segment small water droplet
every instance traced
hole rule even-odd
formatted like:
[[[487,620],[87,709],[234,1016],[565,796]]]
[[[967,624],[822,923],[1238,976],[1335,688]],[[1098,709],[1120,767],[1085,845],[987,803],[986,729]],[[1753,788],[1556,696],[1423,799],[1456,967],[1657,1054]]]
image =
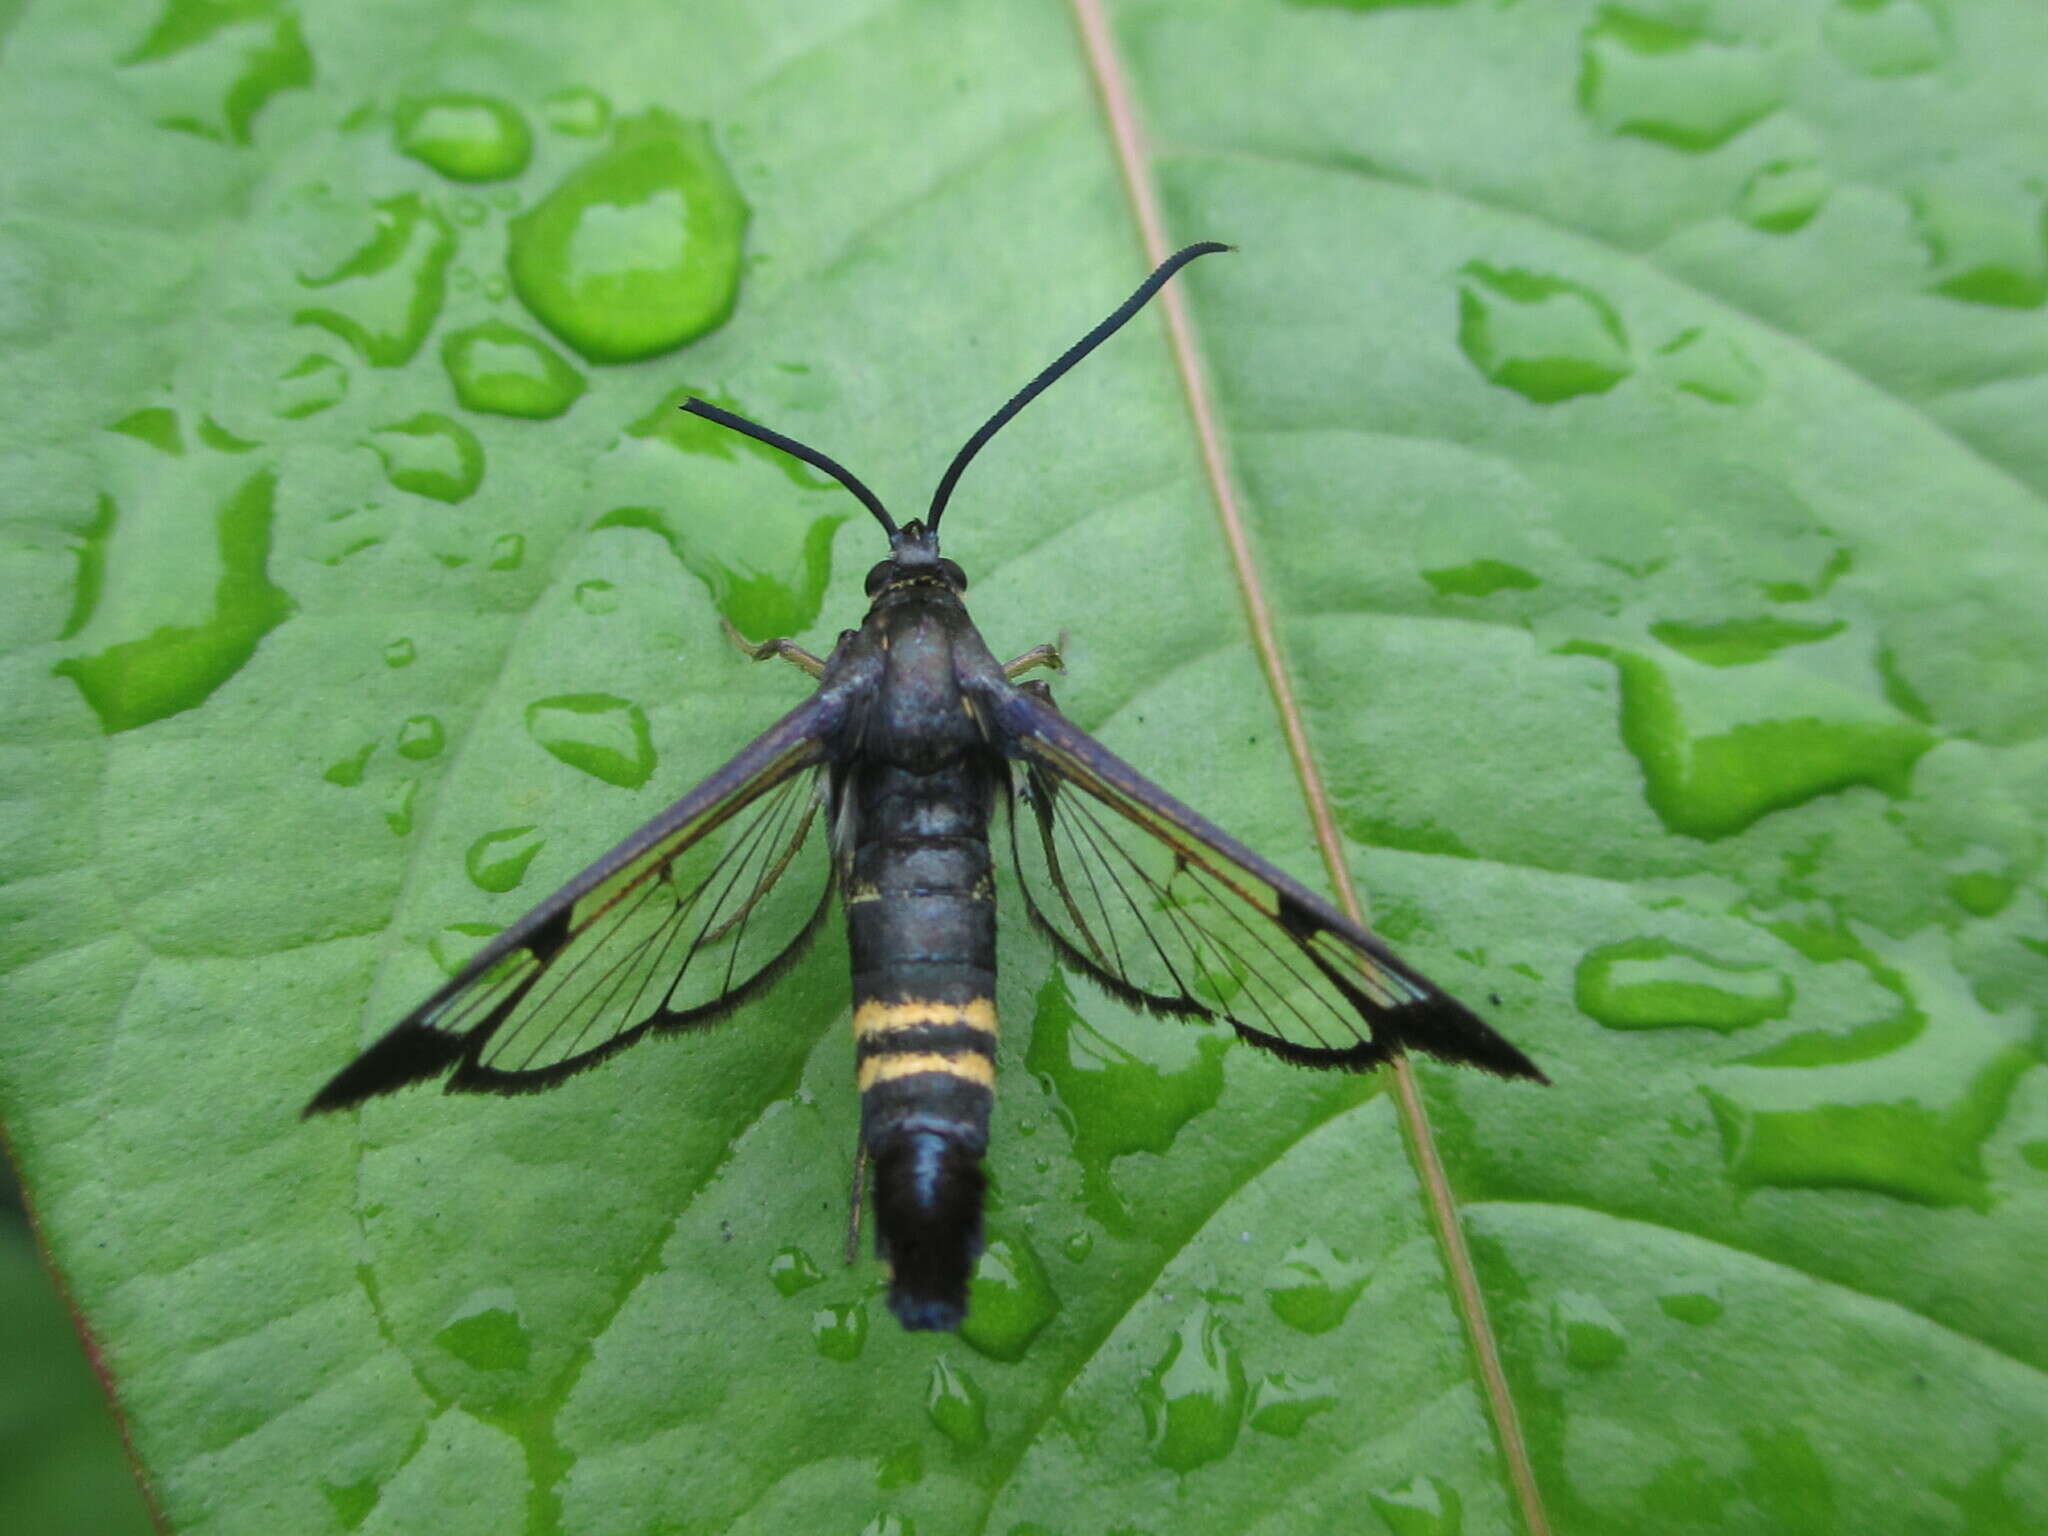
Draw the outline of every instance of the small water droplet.
[[[223,453],[239,454],[249,452],[261,446],[259,441],[241,437],[229,431],[210,415],[203,415],[198,423],[197,435],[203,444]]]
[[[887,1491],[921,1482],[924,1476],[923,1452],[921,1445],[914,1441],[881,1459],[877,1467],[876,1484],[878,1491]]]
[[[485,298],[493,302],[501,302],[510,294],[509,280],[502,274],[493,272],[483,280],[482,291]]]
[[[530,824],[499,829],[480,836],[466,849],[465,868],[473,883],[483,890],[496,894],[510,891],[520,884],[531,861],[546,842]]]
[[[748,212],[704,124],[686,123],[657,109],[618,124],[611,146],[588,159],[511,227],[507,267],[520,300],[537,319],[593,363],[630,363],[672,350],[723,323],[736,298],[740,253]]]
[[[362,782],[369,762],[376,749],[377,743],[373,741],[366,744],[351,756],[338,760],[325,770],[323,777],[326,781],[341,787],[358,787]]]
[[[562,134],[577,137],[596,137],[602,135],[610,124],[611,110],[609,102],[594,90],[572,87],[552,93],[543,102],[543,115],[551,128]]]
[[[858,1358],[864,1349],[868,1328],[866,1305],[860,1301],[825,1306],[813,1313],[811,1328],[815,1346],[821,1357],[848,1363]]]
[[[1264,1377],[1253,1391],[1247,1422],[1255,1431],[1283,1438],[1295,1438],[1314,1415],[1335,1407],[1338,1395],[1331,1383],[1322,1379],[1296,1379],[1285,1373],[1274,1373]]]
[[[1478,597],[1487,597],[1504,590],[1533,590],[1542,585],[1538,577],[1520,566],[1489,559],[1481,559],[1460,566],[1426,570],[1420,573],[1439,594]]]
[[[991,1236],[970,1283],[969,1313],[960,1330],[960,1339],[985,1356],[1011,1363],[1022,1358],[1033,1340],[1059,1310],[1059,1302],[1043,1266],[1029,1242],[1020,1234]]]
[[[246,0],[230,5],[217,0],[167,0],[146,38],[119,62],[135,72],[129,84],[151,102],[157,125],[227,143],[249,144],[255,116],[278,93],[310,85],[314,69],[294,10],[274,0]]]
[[[323,354],[311,353],[302,357],[281,375],[272,391],[272,412],[280,418],[293,420],[304,419],[334,406],[346,396],[349,382],[348,371],[341,363]]]
[[[483,1370],[525,1370],[530,1360],[531,1342],[528,1331],[520,1320],[511,1290],[497,1288],[477,1293],[434,1336],[435,1344],[473,1368]]]
[[[1783,105],[1788,57],[1778,49],[1711,39],[1697,26],[1607,3],[1583,32],[1578,96],[1581,108],[1605,132],[1642,137],[1688,153],[1712,150]]]
[[[1821,163],[1811,158],[1782,158],[1765,163],[1748,178],[1738,199],[1737,216],[1758,231],[1773,234],[1793,233],[1802,228],[1822,209],[1832,189],[1831,180]]]
[[[484,456],[480,442],[466,426],[437,413],[422,413],[400,423],[376,429],[369,443],[382,461],[388,480],[399,489],[452,504],[464,500],[478,488],[484,472]]]
[[[1234,1449],[1244,1417],[1247,1389],[1245,1370],[1220,1316],[1206,1301],[1193,1310],[1172,1337],[1162,1357],[1139,1385],[1139,1397],[1147,1429],[1149,1451],[1155,1460],[1174,1471],[1185,1472],[1222,1458]]]
[[[407,101],[397,112],[397,142],[399,150],[451,179],[469,182],[493,181],[516,175],[526,168],[531,152],[531,136],[524,120],[510,105],[488,96],[448,93]]]
[[[184,446],[176,412],[169,407],[152,407],[137,410],[112,423],[107,430],[131,437],[173,457],[183,456]]]
[[[1461,268],[1459,346],[1488,381],[1511,388],[1533,402],[1545,405],[1611,389],[1634,370],[1620,316],[1606,300],[1583,284],[1523,269],[1493,267],[1474,261]]]
[[[1989,869],[1977,869],[1958,874],[1949,880],[1947,888],[1950,899],[1972,916],[1982,919],[1994,918],[2010,903],[2017,889],[2015,880],[2000,871]]]
[[[955,1367],[942,1354],[933,1360],[926,1401],[927,1411],[935,1427],[959,1448],[970,1451],[979,1449],[987,1443],[986,1404],[984,1391],[969,1373]]]
[[[804,1249],[793,1245],[782,1248],[771,1259],[768,1266],[768,1275],[776,1290],[784,1297],[793,1296],[824,1281],[826,1277],[820,1268]]]
[[[1658,371],[1678,389],[1716,404],[1741,406],[1753,403],[1764,391],[1765,375],[1735,343],[1719,333],[1695,327],[1683,330],[1657,351]]]
[[[387,666],[393,669],[400,669],[412,664],[416,658],[416,648],[411,638],[401,638],[391,642],[384,647],[383,654]]]
[[[1819,642],[1845,631],[1845,621],[1813,622],[1764,617],[1700,623],[1672,621],[1654,623],[1649,627],[1655,638],[1696,662],[1715,667],[1748,665],[1763,661],[1785,648]]]
[[[608,580],[593,578],[578,584],[574,590],[574,601],[584,613],[601,616],[616,611],[620,600],[615,585]]]
[[[587,382],[558,353],[527,333],[503,321],[489,320],[450,334],[442,343],[442,357],[461,405],[470,410],[544,420],[563,414],[583,393]]]
[[[2048,299],[2048,232],[2040,194],[1997,174],[1974,170],[1954,169],[1920,187],[1910,199],[1917,228],[1926,249],[1931,270],[1927,286],[1935,292],[1960,301],[2001,308],[2040,308]]]
[[[303,287],[329,291],[329,301],[297,310],[293,320],[327,329],[348,343],[372,366],[395,367],[410,360],[425,338],[445,301],[446,271],[456,245],[453,230],[444,216],[412,192],[376,202],[372,233],[362,245],[326,273],[300,276]]]
[[[1629,1335],[1600,1299],[1584,1293],[1563,1292],[1554,1300],[1551,1311],[1552,1333],[1561,1354],[1570,1365],[1579,1370],[1608,1369],[1625,1357],[1629,1347]]]
[[[1061,1245],[1064,1256],[1071,1262],[1078,1264],[1083,1262],[1091,1255],[1094,1244],[1094,1235],[1090,1230],[1082,1229],[1069,1235]]]
[[[1725,1034],[1788,1015],[1795,993],[1790,978],[1765,963],[1729,961],[1662,937],[1649,936],[1606,946],[1586,954],[1577,971],[1577,1003],[1581,1010],[1608,1028],[1623,1030],[1699,1027]]]
[[[429,955],[446,976],[453,977],[478,953],[486,942],[502,930],[490,924],[479,922],[459,922],[443,926],[428,942]]]
[[[463,196],[452,199],[449,205],[450,216],[457,224],[467,227],[474,227],[482,224],[488,215],[488,210],[482,201],[475,197]]]
[[[1941,64],[1949,52],[1941,21],[1918,0],[1838,0],[1822,18],[1822,38],[1831,52],[1851,69],[1871,77],[1888,78],[1924,73]]]
[[[1315,1237],[1296,1244],[1266,1277],[1265,1290],[1269,1306],[1281,1321],[1303,1333],[1318,1334],[1337,1328],[1370,1279],[1367,1265],[1349,1260]]]
[[[608,694],[590,693],[551,697],[530,703],[524,716],[529,737],[558,760],[617,786],[638,789],[652,773],[656,760],[646,717],[638,705]]]
[[[878,1512],[861,1529],[858,1536],[915,1536],[915,1527],[911,1521],[892,1512]]]
[[[1681,1276],[1666,1282],[1656,1295],[1659,1308],[1668,1317],[1691,1326],[1707,1326],[1720,1319],[1725,1309],[1721,1299],[1719,1282],[1709,1277]]]
[[[476,273],[470,268],[464,265],[457,265],[451,269],[449,279],[451,287],[460,292],[473,291],[478,281]]]
[[[493,542],[488,569],[496,571],[511,571],[520,569],[523,564],[525,542],[522,535],[515,533],[506,533],[498,536]]]
[[[1441,1480],[1427,1474],[1418,1474],[1401,1484],[1369,1492],[1367,1500],[1393,1536],[1458,1536],[1462,1529],[1462,1502],[1455,1489]]]
[[[387,825],[393,834],[400,837],[408,836],[413,827],[413,804],[419,787],[416,779],[405,779],[395,782],[386,793],[384,814]]]
[[[406,720],[401,727],[397,739],[397,749],[400,755],[411,760],[426,760],[435,757],[444,749],[445,737],[444,728],[436,717],[429,715],[417,715]]]
[[[719,553],[714,553],[701,531],[694,537],[657,508],[625,507],[608,512],[592,523],[593,531],[616,527],[640,528],[661,536],[679,561],[704,584],[718,610],[745,635],[801,635],[818,617],[830,579],[832,534],[847,519],[842,515],[823,516],[809,523],[798,548],[792,550],[766,518],[754,521],[746,530],[723,528],[716,532]],[[763,557],[749,560],[732,549],[737,538],[745,538]]]

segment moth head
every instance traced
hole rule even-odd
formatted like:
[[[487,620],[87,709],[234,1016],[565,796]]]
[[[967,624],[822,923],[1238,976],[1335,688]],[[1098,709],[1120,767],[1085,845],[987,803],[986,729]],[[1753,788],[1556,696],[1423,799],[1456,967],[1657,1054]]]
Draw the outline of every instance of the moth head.
[[[968,582],[964,572],[955,562],[940,556],[937,533],[918,520],[914,520],[890,534],[891,556],[870,568],[865,581],[866,594],[871,600],[891,585],[938,578],[957,594],[966,591]]]

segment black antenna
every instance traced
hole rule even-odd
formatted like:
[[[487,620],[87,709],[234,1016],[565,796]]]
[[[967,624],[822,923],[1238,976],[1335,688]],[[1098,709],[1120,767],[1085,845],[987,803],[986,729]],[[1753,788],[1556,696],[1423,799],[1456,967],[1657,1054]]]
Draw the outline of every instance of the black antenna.
[[[1181,268],[1202,255],[1230,251],[1235,248],[1218,242],[1200,242],[1186,246],[1164,261],[1117,310],[1102,321],[1015,395],[968,440],[949,465],[934,494],[926,524],[934,533],[961,473],[982,447],[1029,403],[1135,315]]]
[[[853,474],[828,456],[779,433],[692,396],[680,406],[683,411],[694,414],[764,443],[822,470],[855,495],[877,519],[893,541],[899,532],[897,526],[873,492]]]

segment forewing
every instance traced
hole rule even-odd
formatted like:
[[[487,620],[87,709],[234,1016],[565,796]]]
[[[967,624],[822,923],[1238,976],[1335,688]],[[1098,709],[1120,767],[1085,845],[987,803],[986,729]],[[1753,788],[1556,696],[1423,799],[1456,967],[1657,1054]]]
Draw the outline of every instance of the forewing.
[[[825,741],[844,710],[837,696],[823,691],[800,706],[714,774],[483,947],[454,977],[329,1082],[306,1112],[333,1110],[452,1069],[448,1091],[524,1092],[548,1087],[651,1034],[708,1025],[766,986],[801,950],[829,908],[834,873],[829,847]]]
[[[1223,1020],[1249,1042],[1302,1065],[1367,1070],[1407,1047],[1509,1076],[1547,1080],[1521,1051],[1395,956],[1385,942],[1153,784],[1061,716],[1042,685],[1026,685],[1005,695],[998,709],[1007,748],[1018,760],[1011,825],[1017,867],[1033,919],[1050,934],[1063,957],[1127,1000],[1158,1012]]]

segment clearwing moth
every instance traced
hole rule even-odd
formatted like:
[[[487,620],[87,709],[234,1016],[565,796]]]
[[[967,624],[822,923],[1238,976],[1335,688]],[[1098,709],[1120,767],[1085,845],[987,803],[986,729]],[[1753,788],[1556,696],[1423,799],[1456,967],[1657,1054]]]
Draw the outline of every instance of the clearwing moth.
[[[821,469],[863,503],[889,537],[889,555],[867,573],[868,614],[821,660],[785,638],[744,646],[757,660],[780,655],[816,679],[817,690],[720,769],[489,942],[458,973],[331,1079],[306,1107],[309,1116],[446,1074],[445,1091],[517,1094],[551,1087],[644,1038],[708,1028],[767,991],[823,923],[837,894],[849,937],[861,1126],[856,1172],[871,1158],[878,1250],[890,1269],[889,1306],[906,1329],[957,1329],[966,1314],[969,1277],[982,1246],[983,1170],[995,1078],[996,897],[990,833],[1007,839],[1027,912],[1062,960],[1126,1002],[1161,1015],[1226,1022],[1247,1043],[1301,1066],[1367,1071],[1409,1048],[1512,1078],[1548,1081],[1520,1050],[1398,958],[1380,938],[1139,774],[1059,713],[1047,685],[1018,675],[1061,662],[1048,644],[998,663],[963,606],[967,576],[939,551],[938,526],[963,469],[1002,426],[1132,317],[1184,264],[1228,247],[1205,241],[1176,252],[1117,309],[1007,402],[959,451],[940,480],[926,518],[899,526],[862,481],[824,454],[696,398],[682,408]]]

